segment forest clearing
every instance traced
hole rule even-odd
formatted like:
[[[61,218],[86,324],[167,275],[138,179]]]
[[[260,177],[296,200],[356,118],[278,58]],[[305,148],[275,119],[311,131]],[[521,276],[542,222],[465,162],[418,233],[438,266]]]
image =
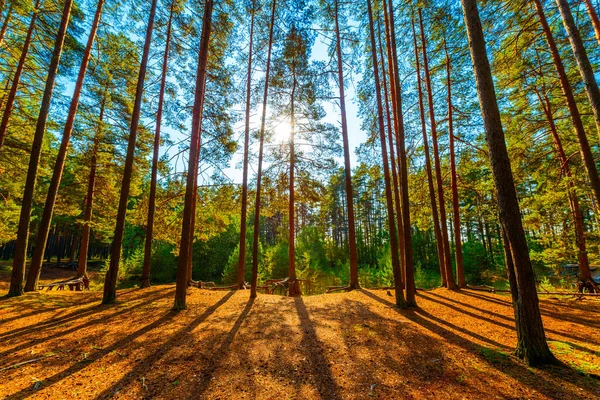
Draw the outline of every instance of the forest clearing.
[[[585,399],[600,398],[600,352],[598,300],[577,301],[566,297],[543,298],[540,306],[551,349],[564,366],[552,366],[536,369],[525,366],[511,353],[516,344],[512,306],[508,296],[465,290],[456,292],[443,289],[416,292],[420,309],[402,310],[394,308],[393,298],[384,290],[363,290],[346,293],[299,297],[294,298],[262,294],[250,301],[245,291],[210,291],[191,288],[188,297],[188,310],[178,313],[168,310],[175,290],[171,284],[144,289],[126,289],[119,292],[119,301],[113,306],[100,305],[101,292],[41,292],[29,294],[23,299],[0,299],[0,344],[1,364],[0,398],[94,398],[303,399],[462,399]],[[29,360],[38,360],[12,368],[3,368]],[[1,288],[7,288],[4,274]]]
[[[349,398],[524,398],[600,398],[600,91],[600,0],[0,0],[0,293],[0,398]]]

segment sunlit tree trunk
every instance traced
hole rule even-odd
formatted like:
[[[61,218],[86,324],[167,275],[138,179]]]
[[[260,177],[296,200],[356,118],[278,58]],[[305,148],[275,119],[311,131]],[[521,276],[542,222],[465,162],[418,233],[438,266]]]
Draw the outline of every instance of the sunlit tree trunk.
[[[10,21],[12,16],[13,6],[12,2],[8,7],[7,13],[1,28],[0,29],[0,45],[3,43],[6,32]]]
[[[496,189],[498,207],[502,225],[506,233],[514,267],[516,285],[516,295],[513,290],[513,301],[518,342],[515,354],[531,365],[536,365],[557,362],[547,344],[541,317],[534,275],[522,222],[514,181],[495,93],[493,78],[486,51],[486,46],[476,0],[461,0],[480,105],[486,136],[493,178]]]
[[[369,24],[370,36],[371,54],[373,63],[373,69],[377,104],[378,126],[382,154],[387,212],[393,274],[394,278],[395,296],[395,302],[397,307],[406,307],[407,303],[404,297],[403,286],[401,280],[400,262],[399,258],[398,241],[394,216],[393,198],[392,194],[390,170],[387,151],[385,129],[380,80],[375,33],[371,0],[367,0]]]
[[[398,58],[396,45],[396,41],[393,0],[390,0],[386,8],[386,1],[383,0],[383,5],[387,36],[387,41],[390,52],[388,52],[388,67],[390,75],[390,84],[396,136],[398,151],[398,156],[400,160],[400,191],[401,199],[404,236],[404,251],[403,274],[406,291],[406,302],[408,306],[416,306],[414,273],[411,226],[409,197],[408,188],[408,162],[406,154],[404,122],[402,112],[402,97],[398,66],[397,63]]]
[[[576,243],[578,250],[578,263],[580,278],[584,281],[589,281],[592,279],[586,247],[583,219],[576,190],[575,183],[569,165],[569,160],[562,145],[554,119],[550,101],[545,94],[541,94],[536,89],[536,93],[539,99],[548,122],[555,147],[561,166],[561,171],[567,177],[569,189],[568,193],[570,209],[573,216]]]
[[[34,248],[34,252],[25,287],[25,291],[35,291],[37,287],[42,266],[45,247],[50,229],[54,208],[62,177],[71,136],[79,104],[80,97],[89,62],[93,44],[95,39],[97,30],[100,22],[104,0],[99,0],[97,4],[96,10],[81,63],[63,132],[61,141],[54,167],[36,239]]]
[[[252,261],[251,298],[255,298],[257,295],[256,289],[258,277],[258,257],[260,229],[261,188],[264,141],[265,126],[267,106],[272,50],[274,27],[275,22],[276,0],[272,1],[271,19],[269,29],[269,40],[265,76],[265,81],[263,97],[261,123],[260,132],[257,177],[256,197],[255,204],[254,225],[253,238]]]
[[[111,248],[111,256],[109,268],[106,274],[104,286],[104,290],[102,304],[110,304],[114,302],[116,297],[116,287],[124,233],[127,207],[130,187],[133,171],[134,157],[138,126],[140,117],[144,83],[149,55],[151,41],[157,4],[157,0],[152,0],[149,18],[145,37],[145,41],[140,66],[129,134],[118,209],[116,220],[114,236]]]
[[[390,165],[393,184],[393,191],[396,210],[395,216],[398,228],[399,250],[401,269],[401,282],[403,282],[402,266],[405,257],[404,252],[403,224],[401,212],[401,203],[399,189],[398,175],[396,172],[396,160],[394,152],[393,131],[391,116],[387,82],[383,49],[381,38],[380,24],[378,23],[379,48],[381,61],[384,98],[386,119],[388,131],[388,143],[390,151]]]
[[[453,117],[453,112],[451,83],[451,69],[450,60],[445,39],[444,44],[446,59],[447,87],[448,115],[448,129],[450,157],[452,196],[453,214],[455,249],[457,283],[459,288],[465,288],[466,286],[464,271],[461,232],[460,213],[458,191],[458,187],[456,166],[455,147]]]
[[[556,0],[563,22],[566,31],[578,66],[593,113],[599,137],[600,137],[600,93],[593,69],[589,59],[582,39],[574,20],[567,0]],[[534,0],[538,2],[541,0]]]
[[[249,153],[250,129],[251,93],[252,64],[253,52],[253,43],[255,12],[255,5],[253,0],[252,5],[249,43],[248,64],[247,71],[246,94],[245,124],[244,141],[243,176],[242,188],[240,234],[238,268],[238,277],[237,284],[239,289],[245,289],[245,279],[244,275],[246,258],[246,240],[247,218],[248,185]]]
[[[593,5],[591,0],[583,0],[584,3],[586,7],[587,12],[590,17],[594,30],[595,34],[595,36],[599,44],[600,44],[600,20],[597,13],[595,8]]]
[[[2,149],[7,131],[9,121],[14,104],[20,80],[28,53],[40,8],[40,0],[36,0],[22,49],[19,61],[16,68],[12,81],[10,91],[7,98],[6,103],[0,124],[0,151]]]
[[[173,1],[170,8],[169,17],[167,24],[165,44],[161,75],[161,83],[159,91],[158,107],[156,115],[155,128],[155,133],[153,145],[153,154],[151,172],[151,176],[146,233],[144,249],[144,255],[141,282],[141,287],[145,288],[150,286],[150,267],[156,205],[156,194],[158,171],[159,148],[160,146],[161,128],[166,81],[168,70],[168,62],[170,46],[172,21],[175,2]]]
[[[420,59],[416,33],[413,26],[413,36],[415,52],[417,79],[420,117],[423,140],[423,148],[425,159],[425,163],[431,210],[432,208],[432,216],[434,227],[434,232],[436,239],[436,245],[442,281],[442,286],[446,287],[448,282],[447,275],[447,270],[445,266],[445,257],[442,234],[440,228],[439,217],[436,198],[430,157],[428,140],[426,130],[424,102],[421,82]]]
[[[8,295],[13,296],[21,295],[23,291],[23,282],[24,278],[29,234],[29,228],[38,168],[40,160],[47,119],[49,114],[52,95],[67,29],[73,0],[65,0],[60,25],[55,41],[39,113],[34,134],[23,196],[17,235],[15,254],[11,278],[11,283]]]
[[[446,279],[446,286],[450,289],[456,288],[452,268],[450,246],[448,234],[448,228],[445,204],[445,199],[441,166],[437,134],[437,129],[434,110],[433,94],[427,51],[427,43],[423,24],[422,11],[419,7],[419,22],[422,46],[423,62],[428,99],[429,112],[435,171],[439,204],[440,228],[442,241],[445,273]]]
[[[212,27],[213,0],[206,0],[204,10],[199,56],[196,77],[196,85],[192,119],[192,132],[190,144],[190,150],[184,206],[177,274],[175,299],[173,309],[177,310],[186,309],[186,297],[188,285],[188,261],[191,242],[190,233],[192,229],[191,217],[194,210],[193,203],[194,198],[193,193],[196,187],[198,160],[200,149],[200,139],[206,84],[206,77],[210,36]]]
[[[344,156],[345,180],[345,187],[348,215],[348,239],[350,267],[350,280],[349,289],[359,289],[358,272],[358,261],[356,241],[355,215],[352,183],[351,179],[350,148],[348,137],[348,131],[346,111],[345,95],[341,38],[339,24],[339,0],[334,0],[336,47],[338,74],[338,80],[340,99],[340,108],[342,132]]]
[[[300,296],[300,290],[299,283],[297,280],[295,266],[295,185],[295,145],[294,141],[295,137],[295,94],[297,86],[295,71],[292,71],[294,81],[293,83],[290,101],[290,110],[291,116],[290,125],[291,129],[290,136],[290,156],[289,189],[288,219],[289,221],[289,245],[288,249],[289,269],[289,297]]]
[[[90,233],[91,229],[90,224],[92,219],[95,185],[97,169],[97,157],[100,139],[102,134],[106,94],[101,104],[98,125],[96,135],[94,139],[94,146],[92,150],[92,155],[88,180],[88,185],[85,204],[84,219],[82,231],[78,264],[77,277],[83,277],[86,273],[90,239]]]
[[[578,141],[581,155],[593,193],[596,204],[600,204],[600,180],[594,156],[591,150],[571,85],[569,82],[565,69],[553,36],[545,16],[542,5],[541,0],[534,0],[534,4],[549,48],[551,53],[554,65],[558,75],[561,86],[571,118]],[[600,136],[600,129],[598,133]]]

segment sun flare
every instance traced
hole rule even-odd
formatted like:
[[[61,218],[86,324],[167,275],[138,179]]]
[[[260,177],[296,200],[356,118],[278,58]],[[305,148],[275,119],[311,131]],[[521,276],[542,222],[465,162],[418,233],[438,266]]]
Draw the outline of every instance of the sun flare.
[[[286,121],[280,121],[275,124],[273,128],[273,132],[272,139],[274,143],[287,143],[290,139],[291,132],[291,128],[290,124]]]

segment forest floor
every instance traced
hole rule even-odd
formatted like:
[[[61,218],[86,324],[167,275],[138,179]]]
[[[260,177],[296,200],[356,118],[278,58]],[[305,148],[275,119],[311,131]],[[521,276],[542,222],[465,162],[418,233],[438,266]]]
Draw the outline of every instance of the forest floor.
[[[398,310],[392,307],[393,298],[384,290],[364,290],[346,293],[290,298],[263,294],[249,302],[248,292],[221,292],[189,289],[188,310],[177,312],[170,311],[174,295],[173,284],[149,288],[120,290],[115,305],[100,305],[102,292],[43,292],[27,294],[20,298],[0,298],[0,398],[76,398],[314,399],[411,399],[429,398],[442,399],[472,398],[499,399],[600,399],[600,300],[588,299],[581,301],[553,298],[541,300],[542,314],[551,348],[564,365],[535,369],[527,367],[510,354],[516,343],[512,308],[508,296],[465,290],[456,292],[440,289],[418,292],[418,309]],[[0,275],[0,291],[6,292],[9,275],[3,271]]]

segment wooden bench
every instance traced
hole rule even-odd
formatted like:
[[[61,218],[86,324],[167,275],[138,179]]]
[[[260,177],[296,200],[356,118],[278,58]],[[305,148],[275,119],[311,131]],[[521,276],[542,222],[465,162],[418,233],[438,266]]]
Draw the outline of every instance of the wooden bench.
[[[89,290],[89,279],[85,276],[78,278],[65,281],[50,283],[51,284],[38,285],[38,290],[43,290],[45,287],[48,291],[55,288],[58,290],[64,290],[66,286],[71,290],[80,291],[84,290]]]

